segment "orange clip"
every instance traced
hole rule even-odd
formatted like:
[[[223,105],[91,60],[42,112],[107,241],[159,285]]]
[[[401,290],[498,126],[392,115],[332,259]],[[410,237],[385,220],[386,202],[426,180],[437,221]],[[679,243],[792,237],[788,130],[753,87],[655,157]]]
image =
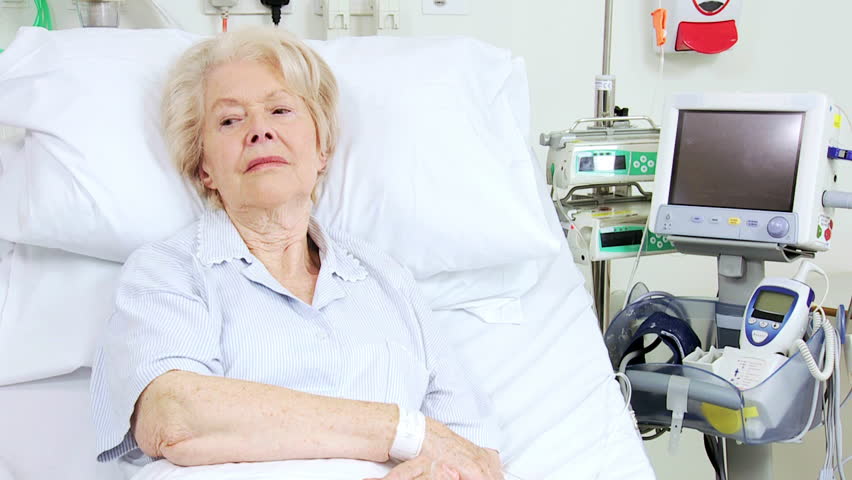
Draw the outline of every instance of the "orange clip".
[[[656,45],[661,46],[665,44],[666,40],[667,9],[659,8],[651,13],[653,20],[653,24],[656,34]]]

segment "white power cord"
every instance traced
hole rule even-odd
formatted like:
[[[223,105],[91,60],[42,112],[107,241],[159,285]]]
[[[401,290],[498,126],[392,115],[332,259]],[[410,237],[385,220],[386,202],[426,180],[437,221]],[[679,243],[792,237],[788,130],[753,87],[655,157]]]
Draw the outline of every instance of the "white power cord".
[[[824,319],[825,315],[824,311],[821,305],[813,313],[813,321],[815,329],[822,328],[825,335],[825,357],[824,368],[821,370],[804,340],[796,339],[795,344],[801,354],[806,365],[812,376],[821,382],[825,382],[830,378],[835,369],[836,345],[837,336],[834,328],[829,321]]]
[[[809,262],[810,267],[810,271],[814,271],[822,275],[826,283],[826,289],[822,298],[813,314],[813,322],[814,330],[822,328],[825,335],[825,355],[824,370],[820,369],[810,350],[804,340],[798,338],[794,343],[801,354],[806,365],[812,376],[821,382],[827,381],[831,376],[835,368],[836,343],[837,337],[835,329],[827,319],[823,307],[825,301],[827,297],[830,286],[829,278],[825,272],[819,267]],[[796,279],[804,283],[804,278],[798,278],[798,273]],[[806,275],[806,270],[803,275]]]
[[[627,286],[627,291],[630,292],[633,286],[633,281],[639,265],[641,256],[649,229],[650,214],[646,220],[646,221],[640,243],[628,281]],[[626,308],[630,300],[629,295],[627,295],[622,306],[622,310]]]

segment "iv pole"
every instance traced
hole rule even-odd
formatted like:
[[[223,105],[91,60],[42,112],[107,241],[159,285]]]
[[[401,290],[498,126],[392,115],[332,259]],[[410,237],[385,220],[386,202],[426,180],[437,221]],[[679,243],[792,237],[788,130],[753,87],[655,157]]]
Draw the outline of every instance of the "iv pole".
[[[603,44],[602,75],[596,76],[595,111],[595,118],[610,117],[614,116],[614,108],[615,78],[610,74],[611,58],[612,14],[612,0],[605,0],[605,14]],[[611,265],[609,260],[591,262],[591,270],[595,308],[598,315],[599,323],[602,332],[605,332],[610,320],[610,287]],[[599,121],[594,125],[598,128],[611,128],[613,121]],[[607,193],[611,187],[602,187],[608,191],[596,193]]]

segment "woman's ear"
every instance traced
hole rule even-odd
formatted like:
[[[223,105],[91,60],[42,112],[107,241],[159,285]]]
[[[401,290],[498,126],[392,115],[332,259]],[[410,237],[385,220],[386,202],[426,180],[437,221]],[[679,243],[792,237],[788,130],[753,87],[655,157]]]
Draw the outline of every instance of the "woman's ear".
[[[327,169],[328,160],[328,156],[326,152],[321,152],[319,157],[320,167],[318,170],[318,173],[321,174],[325,173]]]
[[[199,164],[197,173],[199,178],[204,186],[209,189],[216,190],[214,183],[213,178],[206,169],[204,160]]]

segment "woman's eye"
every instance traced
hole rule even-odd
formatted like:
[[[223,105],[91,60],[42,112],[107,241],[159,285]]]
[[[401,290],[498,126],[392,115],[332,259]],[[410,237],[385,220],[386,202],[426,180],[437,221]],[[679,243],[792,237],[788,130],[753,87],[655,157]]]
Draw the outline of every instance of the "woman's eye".
[[[226,118],[220,122],[220,126],[225,126],[225,127],[233,125],[235,122],[236,124],[236,119],[232,118]]]
[[[291,111],[290,109],[282,107],[278,107],[280,108],[276,108],[273,110],[273,114],[280,115],[290,113]]]

